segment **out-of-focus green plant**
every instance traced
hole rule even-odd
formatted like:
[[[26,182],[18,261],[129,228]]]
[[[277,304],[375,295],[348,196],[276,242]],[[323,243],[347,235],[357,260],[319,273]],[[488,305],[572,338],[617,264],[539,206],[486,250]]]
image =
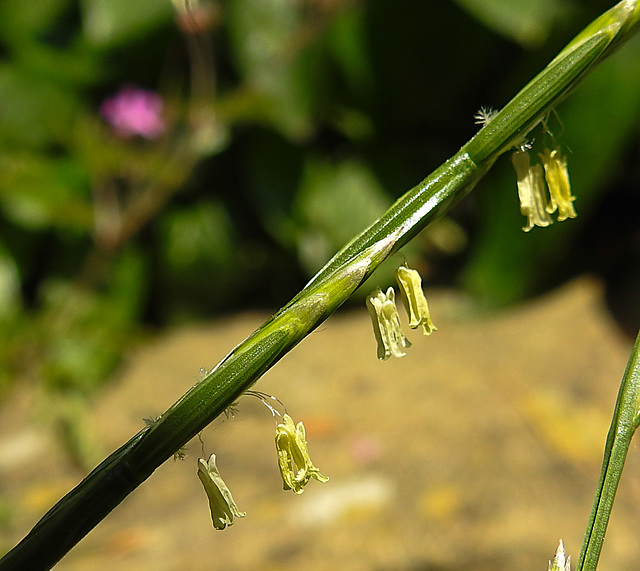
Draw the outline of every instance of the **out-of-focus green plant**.
[[[524,0],[516,4],[507,0],[456,0],[456,2],[488,27],[526,47],[530,48],[537,47],[545,41],[551,32],[555,24],[566,18],[572,7],[570,2],[566,0]]]
[[[87,393],[103,381],[144,324],[159,325],[251,305],[275,305],[312,275],[331,252],[381,214],[400,192],[447,156],[471,133],[470,118],[480,105],[501,106],[515,86],[543,64],[559,43],[602,4],[529,0],[514,8],[505,0],[434,3],[410,1],[402,14],[389,11],[383,2],[344,0],[335,3],[256,0],[177,2],[150,0],[84,0],[78,4],[59,0],[41,0],[35,8],[17,0],[6,0],[0,7],[0,223],[0,327],[1,389],[17,378],[31,378],[50,389]],[[512,206],[512,172],[502,165],[483,188],[491,188],[454,212],[457,244],[474,243],[452,259],[437,254],[427,233],[412,246],[429,259],[430,280],[451,284],[461,283],[487,304],[502,305],[533,294],[550,283],[564,248],[570,248],[625,158],[621,151],[637,133],[638,81],[616,81],[640,74],[636,51],[629,49],[593,74],[582,92],[562,106],[553,130],[569,149],[574,186],[579,189],[580,222],[541,234],[504,240],[520,222]],[[166,131],[158,139],[121,138],[99,116],[100,102],[127,84],[143,85],[163,96]],[[554,260],[539,254],[550,250],[559,254]],[[338,206],[331,196],[338,193],[345,202]]]

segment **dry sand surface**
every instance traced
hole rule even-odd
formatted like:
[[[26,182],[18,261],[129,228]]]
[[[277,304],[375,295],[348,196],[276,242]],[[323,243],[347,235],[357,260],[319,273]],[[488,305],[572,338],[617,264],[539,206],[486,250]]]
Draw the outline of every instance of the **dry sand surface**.
[[[620,380],[631,346],[607,313],[598,283],[585,278],[505,313],[470,317],[466,300],[451,291],[433,292],[429,300],[438,331],[428,338],[411,331],[412,347],[405,358],[379,362],[375,357],[375,342],[366,310],[337,313],[270,371],[254,388],[279,397],[295,421],[304,420],[312,459],[330,481],[324,485],[312,480],[300,497],[282,490],[274,446],[275,420],[258,399],[244,396],[239,402],[239,414],[227,420],[217,420],[202,435],[206,456],[215,451],[221,473],[246,516],[224,531],[214,531],[196,469],[203,445],[196,439],[189,444],[185,461],[168,461],[56,566],[64,571],[120,570],[298,570],[303,569],[472,571],[543,570],[561,538],[576,560],[600,469],[602,450]],[[211,367],[233,346],[250,333],[268,316],[248,314],[163,333],[133,353],[115,380],[90,403],[90,420],[104,453],[116,448],[143,426],[143,418],[158,415],[196,381],[200,367]],[[0,405],[0,477],[2,498],[15,516],[0,532],[0,547],[17,542],[49,507],[85,475],[72,464],[45,424],[33,417],[33,399],[23,388]],[[635,447],[630,454],[599,569],[606,571],[640,570],[640,458]]]

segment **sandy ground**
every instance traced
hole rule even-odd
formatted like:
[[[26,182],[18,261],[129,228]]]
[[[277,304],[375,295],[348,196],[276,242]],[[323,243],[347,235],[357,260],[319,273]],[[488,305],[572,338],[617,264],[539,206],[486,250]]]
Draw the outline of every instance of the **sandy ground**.
[[[585,278],[507,313],[470,318],[466,301],[452,292],[432,292],[429,302],[439,331],[428,338],[411,331],[412,347],[405,358],[380,363],[375,357],[375,344],[366,310],[336,314],[263,378],[255,389],[278,396],[295,420],[304,420],[312,459],[331,480],[324,484],[312,481],[300,497],[282,490],[273,441],[276,422],[257,398],[242,397],[236,417],[217,421],[203,433],[204,453],[216,452],[220,470],[245,517],[223,532],[212,529],[207,501],[196,474],[197,458],[204,456],[199,440],[190,443],[185,461],[168,461],[84,540],[56,568],[67,571],[115,570],[298,569],[481,571],[545,569],[560,537],[576,560],[600,468],[602,450],[615,398],[631,345],[607,314],[598,283]],[[139,431],[143,418],[158,415],[196,381],[200,367],[210,367],[268,316],[252,314],[167,332],[136,351],[118,376],[91,404],[90,421],[105,454]],[[26,533],[48,507],[85,476],[69,460],[45,424],[33,418],[33,398],[21,390],[0,407],[0,478],[4,509],[11,514],[0,531],[0,546],[10,547]],[[632,449],[599,569],[621,571],[640,568],[640,455]]]

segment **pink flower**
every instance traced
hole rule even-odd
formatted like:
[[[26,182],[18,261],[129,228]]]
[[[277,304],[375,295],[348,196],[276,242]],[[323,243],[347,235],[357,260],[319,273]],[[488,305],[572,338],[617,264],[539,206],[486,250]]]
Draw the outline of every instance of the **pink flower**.
[[[121,137],[126,138],[138,135],[148,139],[154,139],[160,136],[165,130],[165,124],[162,117],[163,105],[161,97],[156,93],[138,88],[128,86],[121,89],[117,94],[103,102],[100,108],[100,112],[103,117],[114,129],[116,134]]]

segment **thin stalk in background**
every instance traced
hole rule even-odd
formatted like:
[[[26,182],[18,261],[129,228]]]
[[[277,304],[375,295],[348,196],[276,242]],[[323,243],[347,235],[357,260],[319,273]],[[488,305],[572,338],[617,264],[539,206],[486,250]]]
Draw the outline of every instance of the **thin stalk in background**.
[[[640,332],[637,337],[621,383],[605,448],[602,469],[576,571],[594,571],[597,567],[614,501],[631,440],[640,422],[639,406],[640,392]]]
[[[625,0],[598,18],[569,45],[455,155],[402,197],[378,220],[342,248],[318,273],[303,290],[256,331],[234,349],[207,375],[162,415],[106,459],[46,514],[23,540],[0,561],[0,571],[50,568],[158,467],[226,409],[264,373],[339,307],[388,256],[403,246],[427,225],[441,216],[470,191],[503,152],[524,142],[528,134],[577,84],[589,71],[635,31],[640,19],[640,7],[637,0]]]

